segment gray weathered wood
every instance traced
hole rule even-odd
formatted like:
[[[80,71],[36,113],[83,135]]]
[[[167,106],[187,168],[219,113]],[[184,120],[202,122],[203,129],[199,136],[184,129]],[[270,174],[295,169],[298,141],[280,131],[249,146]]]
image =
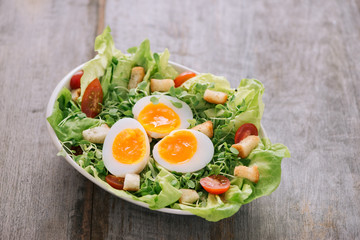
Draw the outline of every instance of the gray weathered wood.
[[[164,1],[123,1],[105,0],[62,1],[41,0],[37,1],[0,1],[0,71],[1,75],[0,102],[0,170],[0,239],[233,239],[356,239],[360,237],[360,189],[359,138],[360,68],[360,2],[355,0],[301,1],[219,1]],[[52,90],[65,73],[93,56],[93,43],[95,36],[103,27],[104,23],[111,26],[116,46],[122,50],[137,45],[145,38],[149,38],[154,51],[162,51],[166,46],[170,51],[172,60],[197,70],[226,76],[235,87],[242,77],[254,77],[262,81],[266,88],[264,99],[266,106],[262,123],[272,141],[285,143],[291,149],[292,157],[283,161],[282,183],[272,195],[258,199],[243,207],[232,217],[213,224],[194,216],[178,216],[161,213],[142,208],[117,198],[96,187],[74,170],[61,158],[55,156],[56,151],[47,133],[45,122],[45,107]]]
[[[82,237],[86,239],[90,238],[92,195],[94,186],[81,176],[60,158],[56,156],[57,151],[47,133],[45,117],[45,109],[51,93],[61,78],[70,70],[93,56],[93,41],[96,34],[97,10],[97,1],[52,1],[41,0],[37,1],[0,1],[0,65],[1,81],[0,148],[1,152],[0,163],[0,239],[76,239]]]

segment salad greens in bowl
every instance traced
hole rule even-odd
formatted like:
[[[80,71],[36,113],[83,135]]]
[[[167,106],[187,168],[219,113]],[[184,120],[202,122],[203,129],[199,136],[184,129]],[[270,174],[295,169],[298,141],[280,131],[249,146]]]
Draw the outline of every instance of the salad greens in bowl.
[[[287,147],[281,144],[272,144],[266,135],[261,125],[264,106],[262,99],[264,88],[260,81],[253,79],[242,79],[236,89],[231,88],[229,82],[223,77],[207,73],[202,74],[181,65],[169,61],[169,52],[166,48],[163,53],[151,53],[149,40],[145,40],[137,47],[129,48],[127,55],[115,48],[109,26],[95,39],[95,49],[98,53],[93,59],[71,71],[56,87],[49,101],[47,112],[48,130],[61,155],[76,169],[87,178],[107,191],[121,198],[141,206],[168,213],[199,216],[209,221],[217,221],[231,216],[237,212],[242,205],[273,192],[280,184],[282,158],[291,157]]]

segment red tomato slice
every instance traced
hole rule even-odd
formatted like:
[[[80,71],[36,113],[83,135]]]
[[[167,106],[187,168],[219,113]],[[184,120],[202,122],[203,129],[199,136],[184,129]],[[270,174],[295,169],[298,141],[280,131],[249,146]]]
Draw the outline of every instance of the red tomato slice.
[[[221,194],[225,192],[229,189],[230,185],[230,182],[228,178],[224,176],[220,175],[212,175],[201,179],[200,182],[200,183],[205,190],[210,193],[215,194]]]
[[[76,72],[72,77],[70,81],[70,85],[71,89],[76,89],[80,88],[80,82],[81,78],[83,75],[83,70],[79,70],[81,71]]]
[[[196,76],[196,74],[192,72],[188,71],[186,72],[184,72],[180,74],[174,79],[175,87],[179,87],[180,86],[189,79]]]
[[[116,189],[122,190],[124,185],[124,178],[120,177],[117,177],[113,175],[107,175],[105,178],[106,182],[111,186]]]
[[[86,88],[82,98],[81,106],[81,110],[85,113],[87,117],[93,118],[97,116],[100,112],[101,111],[101,107],[100,103],[102,103],[103,99],[103,93],[101,85],[99,80],[97,78],[91,82]]]
[[[255,135],[258,136],[258,131],[255,125],[250,123],[246,123],[242,125],[241,125],[238,129],[235,135],[235,143],[238,143],[245,138],[251,135]]]

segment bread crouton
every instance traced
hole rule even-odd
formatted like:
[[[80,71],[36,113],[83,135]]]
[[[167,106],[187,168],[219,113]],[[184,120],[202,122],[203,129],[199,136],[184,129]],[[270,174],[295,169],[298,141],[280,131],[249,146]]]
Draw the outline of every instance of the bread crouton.
[[[180,203],[193,203],[199,199],[199,195],[198,194],[195,190],[187,189],[180,189],[180,190],[182,193],[182,195],[179,200]]]
[[[71,90],[71,93],[72,99],[75,103],[80,96],[81,94],[81,88],[77,88],[79,89],[75,89]]]
[[[228,95],[225,93],[217,91],[215,91],[207,89],[205,92],[203,97],[205,101],[206,101],[210,103],[219,104],[223,104],[227,101]]]
[[[85,130],[82,133],[84,139],[88,141],[93,143],[97,143],[101,144],[104,143],[105,138],[108,133],[110,129],[107,124],[103,124],[100,126],[96,127]]]
[[[125,176],[124,185],[123,190],[130,191],[138,191],[140,188],[140,175],[131,173],[127,173]]]
[[[151,92],[159,91],[160,92],[165,92],[170,90],[170,88],[175,86],[175,84],[173,80],[171,79],[151,79],[150,88],[151,86]]]
[[[242,140],[238,143],[236,144],[234,144],[231,146],[239,151],[239,156],[242,158],[246,158],[250,153],[258,144],[260,142],[260,138],[259,137],[254,135],[250,135]]]
[[[213,136],[213,125],[212,121],[207,121],[203,123],[196,126],[191,129],[196,130],[203,133],[209,137],[210,138],[214,137]]]
[[[135,67],[133,68],[132,68],[130,80],[128,85],[128,89],[136,88],[139,83],[142,82],[145,75],[145,71],[143,67]]]
[[[258,167],[255,165],[251,167],[241,166],[239,166],[235,167],[234,172],[234,174],[235,176],[245,178],[251,181],[252,182],[257,183],[259,179],[259,174]]]

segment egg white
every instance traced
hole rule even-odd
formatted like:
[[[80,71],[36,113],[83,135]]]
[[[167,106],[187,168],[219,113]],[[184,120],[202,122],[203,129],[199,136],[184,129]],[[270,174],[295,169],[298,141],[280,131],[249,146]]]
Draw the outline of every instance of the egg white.
[[[193,119],[193,114],[189,106],[184,102],[174,97],[163,95],[152,95],[143,98],[138,101],[137,101],[132,110],[135,119],[138,119],[138,117],[140,113],[143,109],[145,107],[149,104],[152,103],[150,100],[153,96],[159,99],[159,103],[162,103],[170,108],[175,112],[177,113],[180,119],[180,125],[178,129],[184,129],[188,128],[191,124],[187,121]],[[153,138],[162,138],[170,133],[159,133],[151,131],[147,131],[148,135]],[[182,104],[182,107],[180,108],[175,107],[171,102],[177,102]]]
[[[146,132],[142,125],[136,120],[131,118],[123,118],[116,122],[111,128],[105,139],[103,147],[103,158],[104,164],[108,171],[112,174],[118,177],[125,177],[125,174],[130,173],[139,173],[143,170],[147,163],[149,159],[150,155],[150,149],[149,140]],[[112,150],[113,143],[118,133],[127,128],[135,129],[138,128],[143,132],[145,140],[146,150],[144,158],[140,162],[133,164],[125,164],[121,163],[115,159],[113,155]]]
[[[154,158],[156,162],[168,170],[173,171],[184,173],[197,171],[203,168],[212,160],[214,153],[214,147],[212,142],[209,137],[202,133],[198,131],[189,129],[182,129],[178,130],[174,130],[167,136],[170,136],[179,131],[189,131],[194,134],[197,140],[197,149],[195,153],[190,160],[184,163],[180,164],[172,164],[163,159],[160,155],[158,151],[158,146],[166,137],[158,142],[154,147],[152,152]]]

